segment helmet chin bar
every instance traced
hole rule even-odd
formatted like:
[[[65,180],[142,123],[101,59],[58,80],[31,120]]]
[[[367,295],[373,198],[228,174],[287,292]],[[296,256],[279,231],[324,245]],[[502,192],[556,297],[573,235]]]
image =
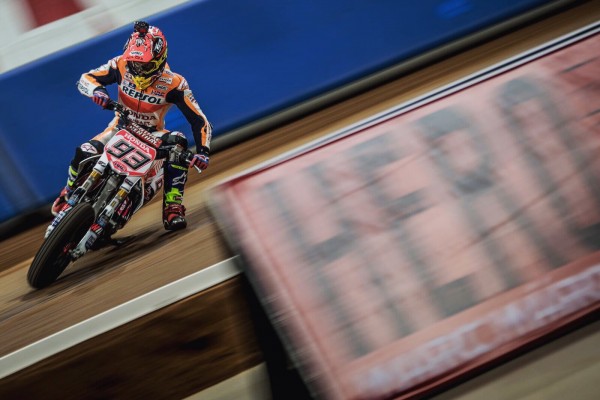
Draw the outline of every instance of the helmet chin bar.
[[[127,65],[130,71],[131,72],[136,75],[143,75],[150,76],[156,72],[161,68],[161,63],[163,62],[163,58],[156,60],[151,60],[145,63],[136,61],[127,61]]]
[[[127,67],[128,71],[133,75],[133,81],[136,86],[137,90],[143,90],[150,86],[161,74],[166,64],[166,59],[167,53],[166,50],[159,59],[151,60],[145,64],[151,65],[150,71],[143,71],[142,68],[136,68],[135,61],[127,61]]]
[[[156,75],[148,77],[138,76],[133,76],[133,81],[136,86],[137,90],[144,90],[150,86],[154,81],[157,77]]]

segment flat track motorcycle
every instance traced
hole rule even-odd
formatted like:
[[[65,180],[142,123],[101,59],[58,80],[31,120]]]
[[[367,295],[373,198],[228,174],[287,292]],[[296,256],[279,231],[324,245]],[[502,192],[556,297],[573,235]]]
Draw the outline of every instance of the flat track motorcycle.
[[[32,287],[38,289],[48,286],[55,281],[70,263],[80,258],[89,251],[101,247],[101,243],[111,242],[111,235],[121,229],[142,206],[150,201],[162,186],[163,176],[162,166],[166,158],[173,160],[185,160],[188,165],[192,154],[179,144],[166,145],[161,139],[134,122],[128,120],[129,113],[121,104],[111,101],[106,108],[115,111],[120,116],[116,134],[107,143],[103,153],[87,158],[80,163],[78,177],[74,190],[65,206],[54,219],[46,230],[45,239],[29,267],[27,279]]]

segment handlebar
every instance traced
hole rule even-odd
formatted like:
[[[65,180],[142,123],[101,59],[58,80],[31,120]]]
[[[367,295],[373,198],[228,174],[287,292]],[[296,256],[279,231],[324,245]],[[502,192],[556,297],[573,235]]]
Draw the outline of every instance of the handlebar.
[[[185,162],[189,169],[189,166],[194,155],[194,153],[188,150],[186,150],[182,155]],[[202,173],[202,168],[201,170],[198,166],[194,165],[194,167],[199,174]]]
[[[131,111],[121,104],[111,99],[109,99],[105,108],[107,110],[114,111],[119,114],[119,120],[117,124],[119,126],[126,126],[128,122],[129,116],[131,113]]]
[[[115,111],[121,114],[128,115],[130,112],[121,104],[111,99],[109,99],[105,108],[105,109],[113,111]]]
[[[130,113],[130,112],[126,107],[119,103],[111,99],[110,99],[106,105],[105,109],[118,112],[122,118],[126,120]],[[194,155],[194,153],[188,150],[186,150],[179,155],[180,159],[185,161],[186,166],[190,167],[189,166]],[[198,166],[194,166],[198,173],[201,173],[202,171]]]

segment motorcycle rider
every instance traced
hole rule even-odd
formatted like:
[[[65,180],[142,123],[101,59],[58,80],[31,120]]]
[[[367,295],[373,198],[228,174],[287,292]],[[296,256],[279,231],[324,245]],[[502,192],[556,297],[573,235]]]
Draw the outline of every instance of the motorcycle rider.
[[[105,108],[110,99],[105,86],[116,83],[118,87],[118,101],[131,111],[129,119],[158,135],[169,144],[180,144],[187,150],[187,139],[183,133],[165,130],[164,116],[173,104],[177,106],[190,124],[196,144],[196,153],[189,164],[189,168],[196,167],[202,170],[208,168],[212,127],[196,101],[185,78],[171,71],[167,61],[167,42],[161,30],[143,21],[135,21],[134,30],[124,46],[124,53],[111,59],[105,64],[82,75],[78,83],[78,90],[84,95],[91,98],[97,105]],[[182,203],[188,168],[181,160],[176,162],[165,161],[164,168],[163,213],[163,223],[166,230],[178,230],[186,227],[185,208]],[[105,130],[77,148],[69,167],[67,183],[52,207],[52,214],[57,215],[65,205],[71,192],[73,191],[79,164],[83,159],[103,152],[104,146],[116,132],[118,117],[114,117]]]

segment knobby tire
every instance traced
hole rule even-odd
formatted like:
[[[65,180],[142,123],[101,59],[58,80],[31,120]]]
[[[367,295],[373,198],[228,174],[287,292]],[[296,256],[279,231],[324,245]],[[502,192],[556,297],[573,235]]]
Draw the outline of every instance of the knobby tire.
[[[53,283],[65,269],[72,260],[65,249],[74,248],[79,242],[93,223],[95,219],[95,214],[91,205],[87,203],[80,203],[75,206],[62,220],[54,230],[43,243],[36,255],[28,271],[27,279],[29,283],[33,288],[40,289]]]

